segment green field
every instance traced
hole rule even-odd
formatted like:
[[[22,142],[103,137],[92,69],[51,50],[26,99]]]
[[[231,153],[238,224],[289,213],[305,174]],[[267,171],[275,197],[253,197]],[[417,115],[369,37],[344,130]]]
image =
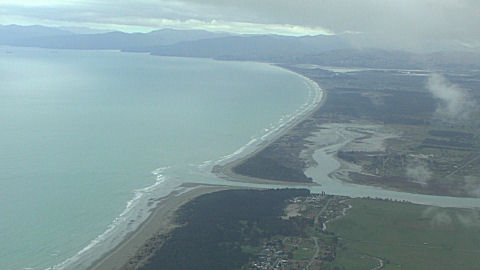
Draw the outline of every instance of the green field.
[[[382,269],[423,269],[480,269],[480,222],[478,210],[437,208],[404,203],[363,199],[353,199],[348,202],[353,206],[346,216],[328,224],[328,231],[334,232],[340,239],[337,249],[337,256],[331,267],[337,266],[341,269],[371,269],[379,265],[379,259],[383,261],[385,265]]]

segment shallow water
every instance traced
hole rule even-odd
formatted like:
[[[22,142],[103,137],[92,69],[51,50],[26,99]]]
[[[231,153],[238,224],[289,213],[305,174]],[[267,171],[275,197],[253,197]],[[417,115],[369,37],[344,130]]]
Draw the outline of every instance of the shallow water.
[[[204,59],[169,58],[116,52],[44,50],[40,49],[0,48],[0,223],[0,266],[2,270],[31,268],[44,269],[55,265],[59,268],[77,265],[80,269],[88,264],[85,258],[109,249],[148,215],[151,199],[165,196],[184,182],[216,182],[208,172],[213,164],[252,150],[257,144],[274,135],[275,131],[297,115],[311,107],[319,98],[314,86],[302,77],[273,66],[255,63],[221,62]]]

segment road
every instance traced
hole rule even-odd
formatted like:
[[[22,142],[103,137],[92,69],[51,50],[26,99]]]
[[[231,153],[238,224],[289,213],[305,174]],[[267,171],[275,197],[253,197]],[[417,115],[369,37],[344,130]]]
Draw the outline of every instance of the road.
[[[318,256],[320,252],[320,248],[318,244],[318,239],[319,238],[315,237],[310,238],[314,241],[316,250],[314,254],[310,260],[306,267],[306,270],[309,270],[314,261]],[[323,214],[328,207],[329,204],[333,198],[329,198],[325,204],[319,212],[315,217],[314,221],[315,227],[318,225],[320,216]],[[324,230],[325,229],[325,225],[323,223],[323,227],[322,230]]]

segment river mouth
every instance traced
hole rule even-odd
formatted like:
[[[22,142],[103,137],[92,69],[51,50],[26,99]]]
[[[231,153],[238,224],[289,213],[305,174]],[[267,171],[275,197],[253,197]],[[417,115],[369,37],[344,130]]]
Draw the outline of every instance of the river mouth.
[[[175,191],[182,192],[189,188],[180,187],[184,182],[226,184],[210,174],[211,166],[221,159],[234,159],[271,137],[279,127],[284,127],[311,105],[316,93],[314,88],[302,77],[274,66],[262,63],[217,61],[206,59],[160,57],[143,54],[108,51],[85,51],[24,48],[7,48],[11,53],[2,55],[0,66],[8,71],[0,82],[0,142],[2,181],[0,212],[4,213],[0,222],[2,233],[0,237],[0,266],[5,270],[26,268],[43,269],[56,265],[55,269],[77,269],[66,265],[74,260],[83,260],[79,269],[120,242],[150,215],[150,210],[156,206],[156,201]]]

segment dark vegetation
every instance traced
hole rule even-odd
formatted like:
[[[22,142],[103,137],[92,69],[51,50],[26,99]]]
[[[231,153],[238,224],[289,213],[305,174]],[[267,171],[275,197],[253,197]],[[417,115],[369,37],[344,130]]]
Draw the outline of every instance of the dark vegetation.
[[[317,129],[315,120],[309,118],[294,126],[288,133],[280,137],[253,156],[245,160],[233,168],[233,172],[243,175],[273,180],[292,182],[312,182],[312,179],[304,174],[304,170],[307,166],[306,161],[299,157],[302,150],[306,149],[305,144],[309,143],[306,139],[311,132]]]
[[[301,158],[301,153],[309,143],[306,139],[324,123],[370,123],[385,126],[398,132],[402,137],[387,140],[385,152],[338,151],[338,157],[361,166],[362,173],[350,173],[350,181],[367,185],[372,185],[418,193],[457,196],[479,196],[480,184],[478,180],[480,168],[480,144],[478,111],[467,120],[449,121],[439,118],[436,113],[438,102],[426,88],[429,71],[381,70],[358,70],[354,72],[334,72],[314,66],[294,65],[285,67],[302,74],[318,82],[327,94],[325,103],[312,114],[270,145],[234,169],[236,173],[274,180],[301,182],[310,180],[306,176],[302,177],[304,169],[309,166],[308,161]],[[480,76],[474,72],[468,72],[460,75],[450,74],[446,76],[448,80],[469,92],[469,97],[480,103]],[[419,180],[407,174],[408,169],[420,167],[427,173]]]
[[[321,69],[299,69],[295,67],[288,66],[288,68],[305,75],[317,81],[327,93],[327,101],[309,117],[299,123],[287,133],[249,159],[233,168],[234,173],[266,179],[296,182],[309,182],[313,181],[304,174],[304,170],[308,165],[305,160],[300,158],[300,154],[305,148],[306,140],[321,124],[331,122],[349,122],[353,120],[366,120],[384,124],[400,124],[421,125],[426,123],[428,118],[435,110],[435,104],[431,94],[420,90],[424,88],[425,78],[420,79],[416,76],[401,76],[395,71],[367,71],[351,73],[336,73]]]
[[[167,269],[227,269],[231,270],[262,269],[305,269],[309,263],[311,269],[375,269],[381,260],[385,269],[394,269],[405,266],[409,269],[454,269],[456,265],[462,265],[462,269],[477,269],[479,249],[478,235],[479,227],[478,210],[430,207],[387,200],[357,199],[346,201],[345,197],[315,194],[303,189],[284,189],[282,190],[238,190],[222,191],[201,196],[186,204],[177,211],[177,222],[181,225],[170,234],[155,238],[160,244],[152,245],[155,249],[152,257],[144,265],[132,265],[132,269],[156,270]],[[300,205],[299,216],[284,218],[286,205]],[[354,206],[342,217],[347,204]],[[328,220],[332,221],[327,224],[327,232],[322,229],[323,223]]]
[[[292,167],[288,167],[288,165],[284,165],[281,161],[275,159],[275,157],[271,154],[269,158],[269,153],[274,151],[273,147],[270,147],[261,153],[253,157],[248,159],[244,162],[233,168],[233,172],[240,174],[260,178],[274,180],[296,182],[312,182],[312,179],[306,176],[303,172],[303,170]]]
[[[316,116],[328,115],[346,117],[353,119],[369,120],[389,124],[397,124],[420,125],[425,124],[424,116],[433,112],[435,108],[434,100],[429,93],[421,92],[404,92],[393,90],[383,90],[372,92],[348,88],[334,88],[329,90],[328,95],[328,101],[321,109],[316,112]]]
[[[299,196],[309,196],[309,191],[304,189],[260,190],[230,190],[204,195],[184,205],[178,212],[177,222],[183,225],[172,232],[161,246],[141,269],[146,270],[204,269],[237,269],[246,264],[253,255],[242,251],[243,245],[255,246],[259,245],[263,239],[274,235],[297,236],[303,234],[304,227],[308,225],[308,221],[302,218],[285,220],[280,218],[286,205],[286,200]]]

